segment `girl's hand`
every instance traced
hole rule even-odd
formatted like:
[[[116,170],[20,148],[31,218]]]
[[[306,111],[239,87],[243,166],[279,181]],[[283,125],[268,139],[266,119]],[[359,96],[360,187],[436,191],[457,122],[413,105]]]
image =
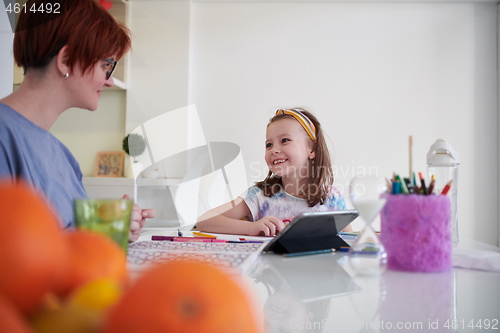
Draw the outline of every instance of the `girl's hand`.
[[[265,217],[257,221],[250,223],[250,229],[248,235],[251,236],[275,236],[281,232],[285,228],[286,224],[279,219],[273,216],[265,216]]]

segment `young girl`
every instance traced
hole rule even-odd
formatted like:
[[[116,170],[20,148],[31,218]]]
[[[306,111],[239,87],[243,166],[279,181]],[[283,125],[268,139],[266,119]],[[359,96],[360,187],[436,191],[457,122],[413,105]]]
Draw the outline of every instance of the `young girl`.
[[[287,224],[302,212],[319,211],[346,210],[345,199],[333,185],[333,174],[328,150],[320,124],[312,114],[301,108],[294,109],[279,109],[267,126],[265,146],[266,146],[265,161],[269,168],[268,175],[264,180],[249,188],[241,197],[207,212],[198,219],[197,228],[202,231],[222,233],[269,236],[274,236],[283,230]],[[352,231],[349,226],[343,231]]]

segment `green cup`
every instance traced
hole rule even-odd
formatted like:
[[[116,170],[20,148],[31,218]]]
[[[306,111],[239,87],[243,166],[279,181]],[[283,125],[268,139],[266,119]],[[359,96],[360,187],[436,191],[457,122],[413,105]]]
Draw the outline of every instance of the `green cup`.
[[[91,230],[101,233],[110,237],[115,241],[127,252],[132,209],[134,201],[122,199],[117,200],[107,199],[77,199],[74,201],[75,213],[75,223],[77,228]]]

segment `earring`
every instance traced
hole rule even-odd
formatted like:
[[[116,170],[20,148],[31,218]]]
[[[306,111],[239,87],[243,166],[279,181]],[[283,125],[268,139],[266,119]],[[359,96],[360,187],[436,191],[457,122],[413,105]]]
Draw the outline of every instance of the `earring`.
[[[69,73],[67,73],[62,77],[67,78],[69,77]]]

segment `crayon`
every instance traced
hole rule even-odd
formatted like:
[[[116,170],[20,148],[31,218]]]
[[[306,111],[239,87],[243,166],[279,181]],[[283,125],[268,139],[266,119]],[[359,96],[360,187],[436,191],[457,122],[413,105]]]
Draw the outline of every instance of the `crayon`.
[[[385,179],[387,187],[389,193],[392,193],[392,184],[386,177]]]
[[[211,238],[217,238],[217,236],[203,233],[195,231],[192,232],[192,234],[197,236]]]
[[[212,242],[212,240],[211,238],[201,237],[173,237],[175,238],[171,241],[178,242]]]

